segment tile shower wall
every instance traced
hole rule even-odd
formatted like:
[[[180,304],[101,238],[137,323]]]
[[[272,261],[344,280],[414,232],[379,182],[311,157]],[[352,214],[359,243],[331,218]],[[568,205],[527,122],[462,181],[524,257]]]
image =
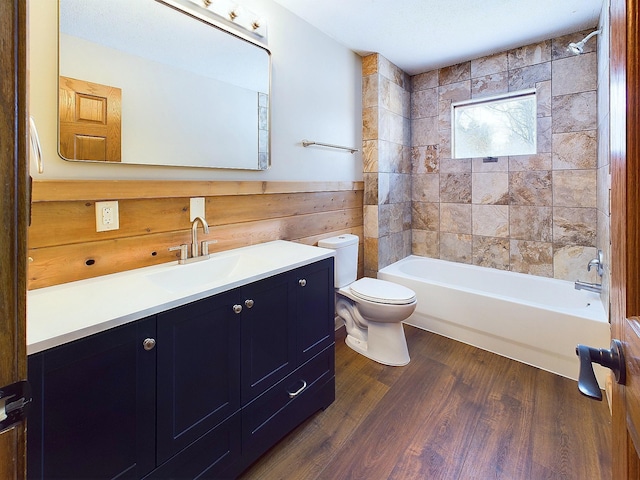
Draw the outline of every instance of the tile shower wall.
[[[411,225],[413,254],[561,279],[597,281],[593,273],[587,274],[586,265],[595,255],[598,212],[596,178],[598,164],[597,101],[597,66],[596,41],[588,42],[583,55],[571,55],[566,49],[568,42],[582,39],[586,31],[530,45],[417,75],[411,78]],[[484,163],[481,158],[451,160],[451,102],[499,94],[535,87],[538,95],[537,155],[500,157],[496,163]],[[369,78],[383,78],[380,74]]]
[[[378,53],[363,58],[363,119],[364,211],[364,275],[375,277],[379,269],[411,254],[411,185],[410,132],[410,78]]]

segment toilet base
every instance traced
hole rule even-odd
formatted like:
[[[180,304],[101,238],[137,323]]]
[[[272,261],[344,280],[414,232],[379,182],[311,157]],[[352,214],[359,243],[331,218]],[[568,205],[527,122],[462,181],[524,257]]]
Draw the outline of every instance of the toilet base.
[[[345,342],[351,349],[381,364],[392,366],[403,366],[408,364],[410,360],[402,323],[381,323],[369,322],[368,329],[368,341],[359,340],[348,333]]]

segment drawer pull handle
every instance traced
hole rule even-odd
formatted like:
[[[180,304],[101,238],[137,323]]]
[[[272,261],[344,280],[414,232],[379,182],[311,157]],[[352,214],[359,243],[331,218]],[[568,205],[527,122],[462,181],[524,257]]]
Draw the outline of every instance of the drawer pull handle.
[[[290,400],[296,397],[300,394],[301,394],[303,390],[307,387],[307,385],[306,381],[302,380],[302,386],[297,391],[293,392],[288,392]]]
[[[238,304],[237,304],[233,306],[233,309],[234,313],[238,314],[242,312],[242,306]]]
[[[306,279],[300,279],[299,282],[298,282],[301,287],[305,287],[307,282]]]
[[[148,351],[152,350],[155,346],[156,342],[155,339],[151,338],[146,338],[143,342],[143,348],[147,351]]]
[[[245,300],[245,306],[250,309],[251,308],[254,306],[254,301],[252,299],[249,299]]]

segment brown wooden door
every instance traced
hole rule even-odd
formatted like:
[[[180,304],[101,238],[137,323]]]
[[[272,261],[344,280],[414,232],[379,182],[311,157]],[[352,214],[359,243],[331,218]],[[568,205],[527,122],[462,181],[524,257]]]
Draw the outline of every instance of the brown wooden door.
[[[626,361],[627,377],[625,386],[615,385],[613,389],[613,475],[613,479],[640,478],[640,357],[640,60],[639,49],[640,35],[639,0],[611,0],[610,9],[611,18],[610,85],[611,104],[610,115],[610,145],[612,182],[611,211],[611,293],[612,337],[621,340]]]
[[[121,162],[121,89],[67,77],[59,76],[60,153],[65,159]]]
[[[25,379],[26,371],[25,311],[26,307],[26,253],[27,187],[27,149],[28,145],[27,124],[26,11],[26,1],[1,1],[0,3],[0,94],[0,196],[0,387]],[[26,443],[24,422],[0,434],[0,479],[25,478],[25,450]]]

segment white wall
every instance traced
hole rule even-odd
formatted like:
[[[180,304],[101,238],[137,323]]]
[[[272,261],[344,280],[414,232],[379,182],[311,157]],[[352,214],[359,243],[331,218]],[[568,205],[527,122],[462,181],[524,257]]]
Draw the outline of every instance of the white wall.
[[[361,61],[358,55],[344,47],[270,0],[243,0],[243,4],[266,19],[268,23],[268,37],[265,43],[272,53],[271,117],[271,168],[267,171],[249,171],[213,169],[91,164],[63,161],[57,154],[57,86],[58,66],[57,2],[50,0],[30,0],[29,8],[30,113],[36,121],[41,142],[45,164],[45,174],[38,175],[32,160],[32,171],[35,179],[172,179],[282,181],[353,181],[362,179],[361,153],[351,154],[347,152],[312,147],[303,148],[300,142],[303,138],[360,148],[362,143],[361,88]]]

